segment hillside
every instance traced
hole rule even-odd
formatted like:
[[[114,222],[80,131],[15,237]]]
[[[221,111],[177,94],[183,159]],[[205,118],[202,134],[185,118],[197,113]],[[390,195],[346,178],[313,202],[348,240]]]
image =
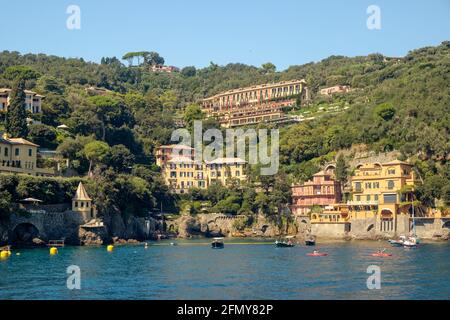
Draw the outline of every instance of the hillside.
[[[26,83],[26,87],[46,96],[43,107],[42,125],[31,125],[29,139],[44,147],[56,148],[72,161],[73,167],[81,176],[87,173],[89,162],[84,146],[89,143],[107,143],[110,156],[98,161],[97,170],[103,173],[111,169],[134,188],[142,182],[133,178],[138,177],[150,185],[143,194],[144,201],[155,194],[158,201],[169,198],[169,193],[158,186],[158,173],[154,165],[152,154],[155,146],[168,142],[177,116],[182,116],[184,107],[202,98],[224,90],[265,82],[305,78],[312,93],[312,104],[296,113],[317,115],[313,120],[283,127],[281,133],[281,148],[282,174],[290,178],[285,182],[307,179],[325,163],[333,160],[340,150],[363,144],[369,149],[381,152],[399,150],[403,158],[410,158],[416,165],[425,184],[417,192],[423,201],[429,203],[435,198],[450,202],[449,128],[450,80],[450,41],[437,46],[418,49],[401,58],[390,58],[377,54],[361,57],[332,56],[319,62],[291,67],[279,73],[272,69],[238,64],[219,66],[213,63],[207,68],[168,74],[152,73],[142,67],[128,67],[116,58],[104,58],[101,64],[86,62],[81,59],[69,59],[41,54],[20,54],[16,52],[0,52],[0,87],[11,87],[13,83],[10,76],[18,66],[26,66],[38,73]],[[323,98],[317,93],[320,88],[336,84],[347,84],[353,88],[353,92]],[[114,91],[108,96],[90,96],[84,89],[89,86],[101,87]],[[54,128],[63,123],[71,127],[68,133]],[[240,193],[239,207],[245,207]],[[282,196],[272,201],[287,201]],[[224,195],[222,200],[232,197],[229,193]],[[325,112],[331,108],[340,112]]]

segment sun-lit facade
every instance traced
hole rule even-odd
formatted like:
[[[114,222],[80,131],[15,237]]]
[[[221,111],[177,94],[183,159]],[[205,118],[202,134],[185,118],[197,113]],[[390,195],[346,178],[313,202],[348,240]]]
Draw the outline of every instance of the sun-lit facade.
[[[216,117],[221,125],[225,127],[230,127],[267,122],[277,121],[285,119],[284,108],[294,105],[298,96],[305,96],[306,90],[306,80],[291,80],[275,83],[265,84],[231,90],[223,92],[211,97],[204,99],[202,103],[202,110],[208,117]]]
[[[397,160],[385,163],[375,163],[361,164],[357,165],[354,174],[351,178],[352,194],[352,199],[347,202],[348,207],[352,220],[359,219],[375,218],[380,221],[380,231],[390,231],[395,230],[395,224],[397,215],[409,215],[411,208],[412,192],[417,180],[416,176],[411,164]]]
[[[26,110],[33,114],[37,114],[42,113],[42,101],[45,97],[42,95],[40,95],[35,92],[27,90],[24,90],[26,98],[25,99],[25,106]],[[12,90],[8,88],[0,88],[0,112],[7,112],[8,108],[10,104],[10,95]]]
[[[37,152],[39,146],[27,140],[20,138],[10,138],[4,135],[0,140],[0,172],[27,174],[35,176],[51,176],[55,174],[54,169],[38,168],[37,163]]]

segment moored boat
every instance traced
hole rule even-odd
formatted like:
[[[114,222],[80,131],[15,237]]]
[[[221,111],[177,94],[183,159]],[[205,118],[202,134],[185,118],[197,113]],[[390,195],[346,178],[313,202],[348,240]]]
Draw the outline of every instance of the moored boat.
[[[292,242],[292,238],[294,238],[294,236],[286,236],[285,239],[280,241],[276,240],[275,243],[276,247],[293,247],[296,245]]]
[[[306,238],[305,241],[305,245],[308,246],[314,246],[316,244],[316,240],[314,236],[310,236]]]
[[[214,249],[223,249],[224,247],[224,245],[223,238],[214,238],[213,242],[211,243],[211,247]]]
[[[392,239],[388,240],[388,241],[392,246],[399,247],[403,246],[403,244],[406,240],[406,236],[401,235],[398,240]]]

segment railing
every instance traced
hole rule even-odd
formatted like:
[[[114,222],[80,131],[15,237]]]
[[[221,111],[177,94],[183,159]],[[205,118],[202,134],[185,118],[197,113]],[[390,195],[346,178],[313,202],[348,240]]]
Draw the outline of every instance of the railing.
[[[350,205],[378,205],[379,203],[379,201],[374,200],[372,201],[347,201],[347,204]]]

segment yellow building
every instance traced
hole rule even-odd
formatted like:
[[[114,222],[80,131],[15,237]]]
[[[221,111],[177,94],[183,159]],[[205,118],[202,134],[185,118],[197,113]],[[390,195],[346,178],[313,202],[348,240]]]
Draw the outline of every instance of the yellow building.
[[[0,139],[0,172],[20,173],[38,176],[50,176],[54,175],[54,170],[51,169],[37,168],[37,151],[39,146],[31,142],[21,138],[9,138],[5,136]]]
[[[214,182],[218,182],[224,185],[228,184],[229,180],[230,179],[234,178],[240,181],[244,180],[246,178],[244,170],[245,166],[245,161],[238,158],[222,158],[209,162],[204,163],[196,161],[188,157],[179,156],[177,157],[173,157],[162,164],[162,174],[166,184],[178,193],[184,193],[193,187],[204,189],[208,187]]]
[[[97,217],[97,211],[95,207],[92,203],[92,199],[89,196],[81,181],[78,186],[75,194],[72,200],[72,211],[80,213],[82,216],[84,221],[89,221]]]
[[[235,179],[239,181],[244,181],[246,178],[245,172],[245,168],[246,162],[239,158],[219,158],[212,161],[206,163],[206,172],[208,179],[209,184],[215,182],[219,182],[224,185],[228,185],[229,179]]]
[[[380,224],[380,231],[391,231],[395,230],[397,215],[409,215],[412,206],[407,203],[412,201],[412,192],[416,181],[416,177],[411,164],[397,160],[394,161],[385,163],[379,163],[361,164],[356,167],[355,172],[351,179],[352,193],[352,200],[347,203],[350,214],[352,219],[363,219],[376,217]],[[401,190],[405,191],[408,188],[407,192],[400,192]]]

